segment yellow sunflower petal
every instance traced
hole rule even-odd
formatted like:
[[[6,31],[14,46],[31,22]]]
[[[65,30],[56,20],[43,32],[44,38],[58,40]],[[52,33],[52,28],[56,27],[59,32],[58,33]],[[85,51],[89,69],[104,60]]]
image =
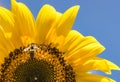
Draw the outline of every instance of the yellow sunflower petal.
[[[0,30],[5,31],[3,32],[6,38],[9,38],[7,39],[13,43],[15,47],[20,44],[21,46],[21,44],[17,36],[17,34],[13,34],[13,32],[17,32],[16,31],[14,28],[15,21],[13,17],[13,13],[12,13],[8,10],[2,7],[0,7],[0,13],[1,11],[0,16],[0,23],[1,27],[4,27]],[[11,38],[12,36],[14,40],[11,40]],[[14,36],[16,37],[13,37]],[[16,39],[15,40],[15,38],[16,38]],[[16,42],[16,43],[15,44],[15,42]]]
[[[25,43],[26,45],[27,40],[26,42],[24,41],[25,39],[31,41],[29,40],[32,36],[33,38],[35,33],[34,23],[34,19],[32,14],[28,8],[27,7],[27,6],[22,3],[18,2],[20,3],[16,2],[16,0],[12,0],[12,12],[14,16],[15,23],[14,28],[15,26],[14,30],[15,28],[16,34],[15,32],[16,37],[21,37],[17,39],[21,39],[24,45]],[[27,42],[30,43],[32,42]]]
[[[65,39],[64,43],[61,45],[60,50],[63,51],[67,51],[68,52],[72,50],[78,45],[79,45],[82,40],[84,37],[84,36],[75,30],[71,30]],[[64,55],[67,56],[67,55],[68,54]]]
[[[64,42],[65,36],[70,32],[70,28],[71,29],[77,14],[79,9],[79,6],[74,6],[72,7],[66,11],[63,15],[61,13],[57,12],[57,16],[55,24],[52,26],[49,32],[46,37],[48,42],[52,42],[54,44],[60,44],[57,46],[61,46],[62,42]]]
[[[79,43],[77,46],[78,47],[71,48],[68,52],[66,57],[68,61],[69,59],[69,62],[72,62],[80,58],[83,59],[81,58],[93,57],[97,56],[99,54],[104,51],[105,48],[93,37],[92,36],[88,36],[86,37],[81,41]]]
[[[12,31],[11,28],[13,28],[14,24],[13,14],[7,9],[6,9],[2,7],[0,7],[0,25],[5,28],[3,28],[6,32],[10,33]]]
[[[81,6],[74,6],[72,7],[65,12],[57,23],[57,26],[55,28],[57,27],[56,32],[57,30],[57,34],[58,36],[61,35],[66,36],[68,34],[72,27],[78,12],[78,11],[80,7]]]
[[[115,81],[109,78],[102,76],[90,74],[81,74],[77,76],[76,77],[76,81],[79,82],[115,82]]]
[[[21,77],[22,75],[18,76],[21,71],[18,69],[27,65],[23,65],[19,66],[22,62],[23,64],[30,61],[27,61],[33,59],[32,61],[34,61],[39,60],[37,61],[46,60],[42,63],[43,62],[37,62],[42,64],[39,65],[40,67],[45,64],[45,71],[46,71],[52,70],[51,71],[47,76],[54,76],[54,72],[58,74],[56,75],[59,75],[54,78],[48,78],[52,80],[57,78],[57,82],[58,81],[65,79],[67,82],[69,78],[72,82],[75,78],[77,82],[115,82],[115,81],[109,78],[101,76],[86,73],[92,70],[100,70],[104,72],[109,73],[111,72],[111,69],[118,70],[119,70],[119,67],[107,60],[100,58],[96,58],[97,54],[99,54],[105,49],[94,37],[90,36],[85,37],[81,34],[78,32],[74,30],[70,31],[74,22],[75,19],[78,12],[79,6],[74,6],[67,10],[63,15],[55,10],[52,6],[48,5],[43,6],[39,13],[37,17],[36,23],[34,23],[34,19],[31,12],[30,11],[23,3],[19,3],[15,0],[11,0],[12,2],[12,10],[11,12],[8,10],[4,8],[0,7],[0,19],[0,65],[2,68],[0,67],[0,81],[13,81],[13,79],[17,81],[17,77]],[[31,45],[31,43],[39,43],[40,45],[34,44],[30,47],[26,47],[23,49],[18,50],[13,51],[13,49],[22,46],[22,47],[29,44]],[[4,63],[5,64],[1,65],[6,56],[9,58],[4,62]],[[32,70],[32,67],[30,72],[26,73],[28,75],[33,72],[36,68]],[[27,80],[32,76],[22,76]],[[47,45],[51,42],[53,44],[55,44],[54,47],[51,45]],[[55,71],[52,71],[54,69],[50,67],[52,66],[56,67]],[[31,80],[39,80],[39,77],[35,77],[37,78]],[[14,78],[14,72],[16,72],[15,74],[17,75],[15,79]],[[10,56],[9,53],[11,50],[13,52]],[[41,73],[44,72],[44,70],[39,70]],[[39,53],[32,53],[34,54],[30,53],[34,51]],[[65,53],[62,57],[62,52],[66,52]],[[44,62],[49,63],[51,64],[49,65],[44,63]],[[22,74],[24,75],[24,68]],[[25,49],[28,52],[24,52]],[[13,70],[18,70],[17,72]],[[48,69],[46,69],[47,65]],[[42,74],[45,76],[46,78],[46,75]],[[30,50],[35,50],[33,51]]]
[[[40,11],[37,17],[36,22],[36,29],[37,35],[36,33],[37,37],[36,36],[37,41],[36,42],[40,43],[45,41],[45,38],[49,30],[53,24],[56,20],[56,15],[57,13],[55,9],[51,6],[47,4],[43,6]]]
[[[12,44],[9,42],[4,34],[5,34],[3,31],[2,27],[0,25],[0,61],[3,61],[4,59],[4,57],[8,56],[9,52],[13,50],[14,48],[13,44]]]
[[[107,60],[100,58],[93,58],[89,59],[85,59],[74,62],[73,66],[74,66],[75,71],[79,73],[84,72],[86,72],[92,70],[100,70],[108,74],[111,74],[111,70],[120,70],[120,68],[118,66],[111,62]]]
[[[104,59],[103,58],[104,62],[105,60],[110,69],[115,70],[120,70],[120,69],[117,65],[110,61]]]
[[[58,12],[56,12],[55,15],[56,19],[55,19],[53,24],[50,28],[49,26],[49,30],[46,36],[45,35],[45,39],[44,42],[48,43],[59,44],[59,42],[61,45],[61,41],[60,43],[59,41],[59,40],[64,38],[63,36],[57,36],[56,31],[57,27],[56,29],[57,21],[59,21],[60,17],[61,19],[62,13]],[[62,41],[63,41],[64,40],[62,40]],[[55,43],[55,41],[56,41],[56,42]]]
[[[66,11],[62,16],[61,13],[57,12],[57,16],[55,24],[52,26],[46,37],[48,39],[45,39],[49,42],[51,42],[56,45],[58,44],[59,47],[62,43],[63,41],[64,43],[65,36],[70,32],[70,28],[71,29],[74,22],[79,9],[79,6],[74,6],[72,7]]]

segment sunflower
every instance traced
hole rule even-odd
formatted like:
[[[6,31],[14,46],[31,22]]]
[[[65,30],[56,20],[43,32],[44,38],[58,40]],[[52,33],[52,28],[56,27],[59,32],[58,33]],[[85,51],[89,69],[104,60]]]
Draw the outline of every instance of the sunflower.
[[[93,74],[89,71],[94,70],[99,70],[108,74],[110,74],[112,69],[115,70],[119,70],[118,66],[108,60],[97,57],[97,55],[104,51],[105,48],[93,37],[91,36],[84,36],[80,33],[75,30],[71,30],[73,24],[80,6],[74,6],[70,8],[62,14],[62,13],[58,12],[51,6],[47,4],[43,6],[37,16],[36,20],[34,20],[34,18],[32,14],[25,4],[24,4],[20,2],[16,2],[15,0],[11,0],[12,6],[11,5],[11,10],[5,9],[7,8],[0,7],[0,82],[115,82],[115,81],[109,78],[102,76]]]

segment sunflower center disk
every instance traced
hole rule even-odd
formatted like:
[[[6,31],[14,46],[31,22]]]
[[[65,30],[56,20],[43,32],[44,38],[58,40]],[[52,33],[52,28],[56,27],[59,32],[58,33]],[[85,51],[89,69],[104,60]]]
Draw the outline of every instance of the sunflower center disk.
[[[1,66],[2,68],[0,70],[0,82],[67,82],[76,82],[75,79],[75,74],[72,68],[72,66],[66,63],[63,56],[64,53],[60,52],[57,48],[53,47],[50,46],[52,45],[38,44],[31,44],[26,47],[20,47],[20,49],[16,49],[12,52],[10,52],[9,57],[4,59],[6,60],[4,62]]]
[[[14,78],[20,82],[25,82],[23,81],[28,82],[39,82],[39,81],[43,82],[48,81],[53,81],[54,82],[54,78],[55,74],[54,76],[54,70],[53,66],[48,63],[47,62],[43,60],[39,61],[35,59],[31,60],[29,60],[26,62],[18,66],[18,67],[15,72],[15,77],[17,78]]]

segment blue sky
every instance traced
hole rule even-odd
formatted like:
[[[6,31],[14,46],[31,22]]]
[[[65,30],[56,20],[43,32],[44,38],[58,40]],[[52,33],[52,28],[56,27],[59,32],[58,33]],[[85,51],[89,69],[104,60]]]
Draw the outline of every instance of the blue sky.
[[[16,0],[19,1],[24,2],[31,10],[35,17],[36,17],[38,12],[42,5],[46,4],[50,4],[54,6],[55,7],[57,11],[63,12],[70,7],[74,5],[80,5],[81,7],[74,25],[73,28],[74,29],[78,30],[80,32],[84,35],[87,36],[87,35],[91,35],[97,38],[97,40],[101,42],[106,48],[106,50],[99,56],[108,59],[113,62],[120,66],[120,0]],[[120,81],[120,71],[113,71],[113,73],[110,77],[116,80],[117,82]],[[10,0],[0,0],[0,5],[1,5],[9,9],[10,9]],[[101,74],[104,74],[100,72],[98,72]]]

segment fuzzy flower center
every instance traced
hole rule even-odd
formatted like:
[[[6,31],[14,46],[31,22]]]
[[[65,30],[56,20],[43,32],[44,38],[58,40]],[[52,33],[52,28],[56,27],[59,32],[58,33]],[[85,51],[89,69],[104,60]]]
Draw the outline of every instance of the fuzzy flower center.
[[[76,82],[75,79],[75,72],[73,70],[72,66],[65,61],[63,55],[65,53],[58,51],[60,50],[55,47],[51,47],[51,45],[41,44],[31,44],[26,47],[20,47],[19,49],[15,49],[14,51],[9,53],[9,57],[4,59],[6,60],[4,62],[1,66],[2,68],[0,70],[0,82],[2,81],[3,82],[67,82]]]

